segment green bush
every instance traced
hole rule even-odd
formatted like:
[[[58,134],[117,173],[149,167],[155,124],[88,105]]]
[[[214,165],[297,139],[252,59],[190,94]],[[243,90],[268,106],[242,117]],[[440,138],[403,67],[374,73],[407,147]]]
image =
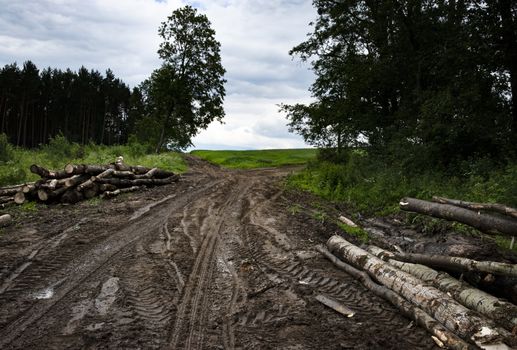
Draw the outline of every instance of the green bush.
[[[13,160],[14,156],[13,146],[9,143],[8,138],[8,137],[5,133],[1,133],[3,134],[0,134],[0,163],[6,163]]]

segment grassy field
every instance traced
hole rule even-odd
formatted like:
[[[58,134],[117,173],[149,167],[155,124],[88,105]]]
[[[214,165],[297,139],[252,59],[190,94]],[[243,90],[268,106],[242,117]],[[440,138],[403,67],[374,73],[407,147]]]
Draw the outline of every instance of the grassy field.
[[[245,169],[269,167],[274,167],[286,165],[293,165],[304,164],[316,158],[317,149],[279,149],[277,150],[258,150],[236,151],[216,151],[200,150],[192,151],[191,154],[198,157],[227,168],[238,169]]]
[[[30,164],[36,164],[52,170],[61,169],[68,163],[85,164],[106,164],[115,161],[117,156],[123,156],[125,163],[132,165],[141,165],[149,167],[157,167],[179,173],[186,171],[187,167],[183,159],[179,153],[171,152],[156,154],[147,154],[145,147],[137,144],[117,146],[102,146],[92,145],[80,146],[76,144],[69,143],[66,139],[57,137],[48,145],[32,150],[16,148],[8,144],[0,145],[0,155],[4,156],[0,161],[0,186],[22,183],[39,179],[38,175],[32,174],[29,170]]]

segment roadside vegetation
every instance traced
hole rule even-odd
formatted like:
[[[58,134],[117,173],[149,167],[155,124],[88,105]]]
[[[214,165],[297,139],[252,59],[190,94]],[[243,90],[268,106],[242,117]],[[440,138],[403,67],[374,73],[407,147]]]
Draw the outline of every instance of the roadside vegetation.
[[[287,165],[299,165],[304,164],[316,158],[317,153],[317,149],[280,149],[276,150],[259,150],[237,151],[218,151],[200,150],[192,151],[191,154],[215,164],[228,168],[235,169],[245,169],[282,166]]]
[[[180,154],[175,152],[150,153],[149,147],[132,141],[125,145],[118,145],[108,146],[91,144],[83,145],[70,142],[63,136],[59,135],[51,139],[49,143],[38,148],[30,149],[15,147],[9,143],[5,134],[0,134],[0,186],[38,180],[39,176],[30,172],[29,168],[31,164],[37,164],[49,169],[62,169],[67,163],[90,164],[103,164],[112,162],[119,156],[123,156],[125,161],[130,164],[136,164],[151,167],[156,167],[177,172],[184,172],[187,168]]]

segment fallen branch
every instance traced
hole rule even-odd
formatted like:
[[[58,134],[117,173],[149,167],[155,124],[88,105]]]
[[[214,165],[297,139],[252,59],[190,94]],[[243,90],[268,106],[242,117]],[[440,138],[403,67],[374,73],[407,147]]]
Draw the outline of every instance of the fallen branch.
[[[457,221],[468,225],[488,234],[494,234],[498,232],[509,235],[513,235],[517,234],[517,221],[500,217],[497,217],[448,204],[442,204],[411,198],[403,198],[400,202],[400,207],[402,210],[420,213],[452,221]]]
[[[132,192],[140,190],[142,188],[139,186],[133,186],[131,187],[119,189],[112,191],[105,191],[101,196],[101,198],[111,198],[119,195],[119,194]]]
[[[396,292],[422,309],[439,322],[462,338],[471,340],[482,348],[487,348],[487,343],[491,346],[499,346],[503,349],[513,345],[517,345],[517,340],[506,330],[496,326],[492,321],[478,315],[471,310],[465,307],[446,294],[431,286],[427,286],[420,280],[415,277],[392,266],[364,250],[352,244],[339,236],[333,236],[327,241],[327,246],[331,252],[337,253],[347,261],[362,268],[383,285]]]
[[[170,184],[171,183],[179,180],[179,176],[175,175],[168,178],[162,179],[132,179],[110,178],[102,178],[96,181],[103,184],[110,184],[119,187],[145,186],[150,186]]]
[[[451,295],[455,299],[467,307],[476,311],[494,320],[509,331],[513,331],[517,325],[517,306],[493,296],[456,279],[445,273],[436,271],[424,265],[397,261],[395,254],[374,246],[369,246],[368,251],[403,271],[407,272],[418,278]]]
[[[517,218],[517,209],[506,206],[501,204],[493,203],[480,203],[464,201],[453,199],[443,197],[433,196],[432,200],[437,203],[448,204],[468,209],[475,210],[484,210],[497,212],[512,217]]]
[[[354,316],[355,312],[344,305],[326,296],[319,294],[314,298],[318,301],[324,305],[345,316],[349,318]]]
[[[413,320],[433,335],[448,348],[458,350],[474,349],[475,347],[470,345],[457,336],[442,325],[428,314],[421,309],[415,306],[391,290],[374,282],[364,271],[361,271],[342,261],[322,246],[318,246],[315,248],[336,266],[362,283],[368,289],[378,296],[388,301],[393,305],[398,308],[403,315]]]

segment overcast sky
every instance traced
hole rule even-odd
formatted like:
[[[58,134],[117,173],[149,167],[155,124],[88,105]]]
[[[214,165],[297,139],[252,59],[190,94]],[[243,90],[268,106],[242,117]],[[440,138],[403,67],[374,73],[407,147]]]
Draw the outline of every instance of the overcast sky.
[[[170,0],[166,1],[144,0],[0,0],[0,65],[31,60],[41,69],[49,66],[63,69],[68,68],[76,70],[82,65],[103,72],[109,68],[132,87],[137,85],[161,65],[156,52],[160,41],[157,32],[158,27],[174,9],[189,3],[208,17],[222,46],[222,64],[226,68],[227,90],[224,125],[215,122],[194,139],[195,149],[246,149],[306,147],[300,137],[287,132],[285,115],[279,114],[277,104],[282,103],[308,102],[311,98],[308,89],[314,78],[308,66],[289,56],[288,51],[297,44],[303,41],[310,30],[308,23],[317,17],[310,0],[204,0],[192,1]]]

